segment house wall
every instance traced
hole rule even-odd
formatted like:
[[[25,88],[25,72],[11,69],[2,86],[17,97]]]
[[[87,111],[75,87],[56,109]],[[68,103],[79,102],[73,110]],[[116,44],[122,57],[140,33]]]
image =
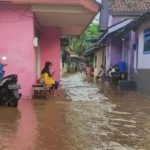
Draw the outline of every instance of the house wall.
[[[60,80],[60,43],[61,29],[56,27],[44,27],[41,29],[40,42],[40,48],[41,54],[40,52],[41,58],[41,68],[42,66],[41,71],[44,66],[45,62],[45,61],[49,61],[52,62],[53,66],[51,72],[56,71],[54,75],[54,79],[58,81]]]
[[[137,63],[137,71],[134,77],[135,81],[136,79],[137,84],[137,88],[139,92],[143,94],[148,95],[150,96],[150,79],[149,81],[150,73],[150,54],[145,54],[143,53],[144,49],[144,37],[143,33],[144,29],[149,28],[150,26],[150,21],[146,21],[148,22],[143,23],[139,29],[137,33],[138,33],[138,54],[137,58],[138,56]]]
[[[101,64],[102,66],[103,60],[103,49],[99,49],[95,54],[96,60],[97,60],[95,65],[94,68],[94,77],[96,77],[100,69]]]
[[[137,73],[138,63],[138,35],[135,31],[135,43],[134,41],[135,47],[132,49],[134,50],[133,54],[134,52],[134,64],[133,65],[134,73]]]
[[[112,39],[108,38],[106,44],[106,49],[105,53],[106,59],[106,67],[105,65],[106,71],[110,68],[111,62],[110,64],[111,60],[111,40]]]
[[[117,63],[122,60],[122,48],[121,39],[114,38],[114,39],[110,37],[111,38],[108,38],[107,42],[105,56],[106,54],[106,72],[110,67],[111,65],[115,65]]]
[[[149,62],[150,58],[150,53],[148,54],[144,54],[143,50],[144,46],[144,38],[143,40],[144,34],[143,33],[144,29],[149,28],[150,26],[150,21],[149,21],[145,23],[139,28],[138,32],[138,36],[139,34],[138,39],[139,43],[138,44],[138,69],[150,69],[150,60]]]
[[[113,25],[117,24],[123,20],[122,18],[116,17],[112,17],[112,21],[111,25]]]
[[[132,80],[135,72],[134,67],[134,63],[135,57],[134,50],[133,46],[136,42],[135,32],[131,31],[127,32],[122,38],[123,39],[122,42],[122,60],[126,62],[126,64],[128,75],[128,79],[130,80],[131,78]]]
[[[135,72],[134,64],[136,57],[135,55],[136,47],[133,46],[136,44],[136,37],[135,32],[131,31],[130,36],[130,40],[131,38],[130,43],[130,54],[129,52],[130,58],[129,66],[130,72],[130,79],[133,79]]]
[[[108,19],[107,17],[108,21],[107,27],[113,26],[113,25],[117,24],[122,21],[122,19],[118,17],[114,17],[111,15],[109,15]]]
[[[117,62],[122,60],[122,39],[120,38],[115,38],[117,37],[114,38],[112,34],[112,37],[108,38],[107,42],[106,51],[106,70],[108,70],[111,64],[112,65],[113,65],[117,63]],[[108,18],[107,17],[108,21],[108,25],[107,26],[109,27],[116,24],[122,20],[121,18],[111,16],[110,14]]]
[[[117,64],[118,62],[122,60],[122,43],[121,39],[115,38],[113,39],[111,39],[111,62],[109,62],[113,65]]]
[[[150,89],[150,79],[149,81],[150,73],[150,69],[137,69],[137,73],[135,74],[134,79],[136,81],[137,85],[137,90],[141,93],[145,95],[146,95],[150,96],[150,91],[149,93]]]
[[[135,44],[135,33],[133,32],[128,32],[128,33],[122,36],[117,37],[113,37],[111,41],[111,63],[112,65],[116,64],[120,61],[125,61],[127,66],[128,76],[129,79],[133,78],[134,72],[134,55],[133,44]]]
[[[35,81],[35,54],[33,46],[34,29],[33,28],[33,17],[32,13],[28,7],[23,6],[5,5],[1,4],[0,7],[0,35],[1,33],[0,40],[0,57],[5,56],[7,57],[7,61],[3,62],[8,64],[5,68],[5,75],[12,74],[17,74],[18,76],[18,81],[21,85],[21,89],[22,97],[25,98],[31,97],[32,90],[32,86],[31,86]]]

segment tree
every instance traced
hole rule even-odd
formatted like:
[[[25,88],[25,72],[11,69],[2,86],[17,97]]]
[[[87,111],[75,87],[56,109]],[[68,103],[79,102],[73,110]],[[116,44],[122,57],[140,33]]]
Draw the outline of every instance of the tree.
[[[72,51],[79,55],[83,55],[82,54],[88,47],[92,45],[94,40],[97,39],[98,39],[99,35],[100,37],[99,27],[98,23],[94,22],[90,24],[84,32],[85,33],[83,33],[79,36],[75,36],[77,37],[70,38],[69,47],[70,51]]]

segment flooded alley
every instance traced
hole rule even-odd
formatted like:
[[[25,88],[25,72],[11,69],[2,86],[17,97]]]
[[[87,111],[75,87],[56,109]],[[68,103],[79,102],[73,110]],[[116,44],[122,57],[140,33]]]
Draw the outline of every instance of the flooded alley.
[[[15,108],[10,108],[0,107],[0,150],[149,150],[150,148],[150,99],[142,96],[135,92],[125,92],[119,90],[114,87],[110,87],[108,84],[102,85],[88,82],[83,74],[74,74],[62,79],[61,83],[61,87],[64,92],[60,92],[57,96],[50,95],[47,99],[21,100],[17,109]]]

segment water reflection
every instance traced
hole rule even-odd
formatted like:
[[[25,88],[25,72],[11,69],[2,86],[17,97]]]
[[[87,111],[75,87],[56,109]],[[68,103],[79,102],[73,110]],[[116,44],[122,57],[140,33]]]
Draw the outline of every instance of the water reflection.
[[[142,96],[138,95],[134,92],[127,92],[119,91],[116,87],[112,87],[108,86],[108,83],[96,85],[91,84],[82,80],[78,80],[80,75],[73,75],[75,76],[63,80],[65,90],[68,94],[70,99],[73,100],[67,107],[66,120],[66,125],[73,126],[70,128],[66,126],[66,135],[69,135],[64,142],[67,143],[71,143],[68,141],[72,141],[72,145],[65,146],[68,150],[73,148],[87,150],[100,150],[98,149],[107,150],[140,150],[144,149],[148,150],[150,149],[149,142],[143,146],[143,141],[145,144],[145,137],[147,137],[146,140],[148,141],[149,134],[145,132],[145,127],[147,132],[150,132],[150,126],[148,127],[150,123],[149,115],[150,111],[147,113],[147,106],[150,106],[150,101]]]
[[[18,125],[18,119],[20,118],[20,114],[18,110],[13,108],[8,109],[4,107],[1,107],[0,110],[0,142],[1,140],[0,145],[0,149],[5,148],[7,147],[11,140],[14,136],[16,133],[16,132]]]
[[[115,87],[109,87],[107,83],[103,85],[101,84],[96,85],[84,80],[84,76],[80,74],[75,74],[62,80],[62,87],[66,94],[61,94],[57,96],[50,95],[47,100],[42,99],[36,100],[20,100],[18,109],[14,108],[0,107],[0,150],[149,150],[150,148],[150,116],[149,118],[150,110],[150,103],[149,99],[143,97],[134,92],[125,92],[115,89]]]
[[[4,107],[0,109],[0,133],[1,149],[6,148],[4,149],[17,150],[21,149],[23,150],[32,149],[34,141],[36,137],[36,118],[35,113],[32,107],[31,102],[32,101],[24,101],[19,104],[19,108],[18,109],[14,108],[10,108]]]
[[[36,116],[35,111],[31,102],[32,101],[27,100],[23,100],[25,101],[20,102],[19,108],[18,109],[21,115],[20,119],[18,119],[18,125],[15,137],[13,139],[12,143],[10,143],[10,149],[24,149],[22,150],[33,149],[34,147],[34,142],[35,144],[37,129],[36,131],[37,125]]]

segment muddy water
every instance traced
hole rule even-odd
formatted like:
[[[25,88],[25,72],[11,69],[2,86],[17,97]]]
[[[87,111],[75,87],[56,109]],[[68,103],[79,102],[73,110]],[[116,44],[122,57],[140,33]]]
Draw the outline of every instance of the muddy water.
[[[114,87],[110,87],[107,83],[102,85],[97,85],[90,82],[84,81],[84,76],[80,74],[75,74],[62,80],[62,87],[65,91],[66,95],[65,96],[61,93],[56,96],[51,96],[46,100],[41,99],[39,100],[21,100],[17,109],[13,108],[0,108],[0,150],[150,150],[150,99],[141,96],[134,92],[123,92],[118,90]]]

